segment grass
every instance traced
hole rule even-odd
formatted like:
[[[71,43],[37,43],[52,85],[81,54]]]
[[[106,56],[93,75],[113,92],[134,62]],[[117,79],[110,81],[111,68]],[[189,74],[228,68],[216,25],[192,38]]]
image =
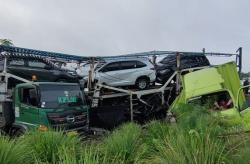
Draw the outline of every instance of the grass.
[[[114,131],[110,135],[105,138],[101,146],[102,148],[102,152],[104,152],[104,154],[106,162],[111,163],[134,163],[138,161],[143,154],[143,151],[138,151],[143,149],[143,147],[141,137],[141,132],[142,130],[140,126],[136,124],[130,123],[128,124],[122,125],[120,128]]]
[[[48,131],[50,132],[31,132],[20,138],[16,139],[11,139],[1,136],[0,139],[0,163],[6,164],[19,163],[47,163],[78,164],[82,163],[87,164],[112,164],[121,163],[125,164],[136,163],[140,164],[149,163],[193,163],[197,164],[202,163],[247,163],[250,159],[250,135],[244,133],[240,133],[236,135],[222,135],[229,130],[222,126],[218,120],[212,116],[201,107],[195,106],[181,106],[175,113],[177,117],[177,123],[173,124],[168,124],[162,121],[152,121],[143,126],[143,127],[134,123],[129,123],[122,125],[97,142],[91,141],[80,141],[79,137],[68,136],[60,132]]]
[[[3,164],[13,164],[18,162],[19,163],[32,163],[32,159],[31,157],[32,151],[25,143],[14,140],[12,140],[4,136],[1,136],[0,139],[0,163]]]
[[[26,145],[32,150],[32,155],[37,162],[38,163],[56,163],[61,157],[61,153],[63,149],[67,149],[69,153],[69,151],[73,151],[76,156],[80,150],[78,149],[82,148],[77,145],[81,145],[80,140],[79,138],[71,136],[67,136],[61,132],[48,131],[47,133],[36,131],[32,131],[21,138],[21,141]]]

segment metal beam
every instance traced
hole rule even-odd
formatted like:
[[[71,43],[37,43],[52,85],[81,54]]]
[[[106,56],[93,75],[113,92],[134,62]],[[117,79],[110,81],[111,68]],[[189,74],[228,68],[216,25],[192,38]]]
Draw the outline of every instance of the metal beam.
[[[226,57],[235,56],[239,54],[237,53],[226,53],[208,52],[204,52],[206,51],[200,52],[195,52],[175,51],[153,51],[137,53],[134,53],[122,55],[102,56],[89,56],[73,55],[62,53],[53,52],[37,50],[25,48],[10,46],[8,46],[0,45],[0,52],[7,51],[5,52],[15,53],[30,54],[43,56],[53,58],[68,60],[74,60],[79,62],[91,60],[89,59],[93,58],[97,60],[121,58],[134,57],[142,57],[157,56],[161,56],[179,53],[181,54],[192,55],[197,55],[216,56],[222,56]]]
[[[72,55],[61,53],[52,52],[37,50],[25,48],[10,46],[8,46],[0,45],[0,52],[4,52],[15,53],[26,54],[30,54],[42,56],[46,57],[62,59],[67,60],[84,61],[88,60],[88,58],[78,55]]]

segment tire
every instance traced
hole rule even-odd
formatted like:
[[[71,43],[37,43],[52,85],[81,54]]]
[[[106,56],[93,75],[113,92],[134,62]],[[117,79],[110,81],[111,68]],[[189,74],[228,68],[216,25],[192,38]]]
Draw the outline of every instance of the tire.
[[[137,79],[136,82],[136,87],[141,90],[147,89],[149,85],[149,79],[145,77],[141,77]]]
[[[18,129],[17,132],[16,130],[14,135],[17,137],[23,136],[24,135],[26,131],[23,129]]]
[[[17,137],[23,136],[25,134],[26,130],[22,128],[13,127],[10,131],[10,136],[14,138]]]

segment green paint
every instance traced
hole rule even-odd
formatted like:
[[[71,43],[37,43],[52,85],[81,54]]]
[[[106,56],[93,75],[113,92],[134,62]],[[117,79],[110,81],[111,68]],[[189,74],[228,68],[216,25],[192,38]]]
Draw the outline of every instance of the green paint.
[[[33,106],[31,105],[23,104],[21,101],[21,94],[19,93],[22,88],[28,88],[32,87],[36,88],[37,86],[39,89],[39,85],[44,83],[35,82],[37,83],[26,83],[18,84],[15,88],[13,94],[15,97],[15,101],[14,103],[16,108],[14,109],[18,109],[19,117],[15,117],[15,122],[16,124],[20,124],[25,126],[29,129],[36,128],[40,125],[44,125],[50,128],[50,122],[47,115],[49,113],[57,113],[59,114],[70,108],[70,110],[75,111],[80,111],[87,114],[88,115],[89,108],[86,104],[80,105],[82,106],[66,107],[62,106],[60,109],[56,109],[56,110],[51,108],[47,109]],[[58,103],[73,103],[77,102],[77,97],[75,96],[60,96],[62,97],[58,97]],[[55,85],[55,83],[47,83],[45,84],[51,85]],[[61,82],[57,84],[61,85]],[[66,89],[67,85],[65,85]]]

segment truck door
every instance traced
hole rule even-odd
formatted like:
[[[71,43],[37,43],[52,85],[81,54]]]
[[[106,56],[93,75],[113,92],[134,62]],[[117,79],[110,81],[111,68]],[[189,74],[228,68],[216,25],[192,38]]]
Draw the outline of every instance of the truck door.
[[[18,94],[15,105],[15,113],[17,121],[20,123],[27,125],[29,127],[35,126],[40,123],[39,118],[39,110],[38,105],[39,103],[37,93],[35,86],[31,86],[27,87],[22,87],[18,88]]]
[[[239,108],[241,117],[242,117],[243,123],[243,127],[244,131],[250,131],[250,100],[245,100],[242,107]]]
[[[246,131],[250,131],[250,98],[249,93],[245,93],[245,95],[243,91],[243,90],[247,88],[247,91],[250,86],[249,85],[247,86],[241,87],[238,92],[237,101],[238,104],[237,105],[238,111],[239,109],[240,114],[243,119],[244,123],[244,130]],[[244,98],[241,98],[240,94],[241,95],[242,95],[244,94]]]
[[[124,85],[133,85],[136,79],[140,76],[137,75],[142,73],[136,68],[136,61],[124,61],[122,62],[121,63],[121,72],[120,70],[119,75],[121,78],[121,83]]]

